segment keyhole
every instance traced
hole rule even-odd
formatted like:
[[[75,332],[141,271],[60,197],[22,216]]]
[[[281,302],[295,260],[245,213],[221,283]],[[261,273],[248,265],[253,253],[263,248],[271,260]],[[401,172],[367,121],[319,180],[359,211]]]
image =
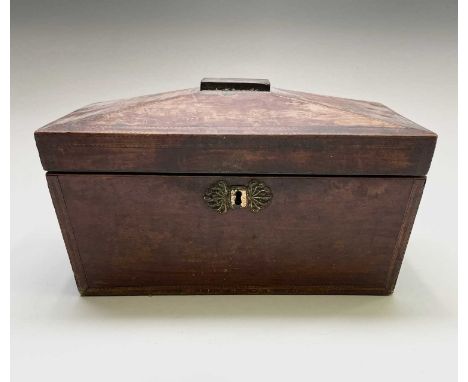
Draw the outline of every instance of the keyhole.
[[[242,193],[241,191],[236,191],[235,196],[235,204],[237,205],[241,205],[242,201],[241,199]]]

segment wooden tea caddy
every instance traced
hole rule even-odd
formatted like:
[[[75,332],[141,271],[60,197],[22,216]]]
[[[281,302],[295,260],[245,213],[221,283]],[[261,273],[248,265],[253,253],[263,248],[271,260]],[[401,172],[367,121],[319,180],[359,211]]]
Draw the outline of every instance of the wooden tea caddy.
[[[199,88],[89,105],[51,123],[35,132],[36,142],[79,291],[84,295],[186,294],[360,294],[387,295],[393,292],[436,144],[436,135],[380,104],[270,88],[268,80],[222,79],[203,79]]]

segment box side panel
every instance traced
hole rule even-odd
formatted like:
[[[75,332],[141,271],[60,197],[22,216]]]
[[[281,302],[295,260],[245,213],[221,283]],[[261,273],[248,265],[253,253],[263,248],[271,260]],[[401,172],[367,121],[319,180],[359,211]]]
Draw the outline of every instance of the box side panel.
[[[203,196],[208,186],[221,179],[234,186],[246,185],[252,178],[240,176],[179,176],[104,174],[49,174],[49,182],[79,288],[86,295],[269,293],[286,294],[389,294],[393,289],[424,183],[424,178],[308,177],[257,177],[271,188],[274,198],[269,206],[256,214],[244,209],[229,210],[226,214],[218,214],[207,206]]]
[[[393,293],[401,266],[406,249],[412,229],[423,192],[426,180],[425,178],[415,178],[413,184],[409,198],[400,231],[396,245],[394,249],[393,261],[392,259],[391,267],[388,274],[387,287],[389,294]]]
[[[80,257],[72,226],[67,211],[66,204],[60,183],[59,176],[48,174],[46,175],[49,189],[60,227],[75,278],[76,283],[79,291],[82,295],[87,290],[88,285],[84,269]]]

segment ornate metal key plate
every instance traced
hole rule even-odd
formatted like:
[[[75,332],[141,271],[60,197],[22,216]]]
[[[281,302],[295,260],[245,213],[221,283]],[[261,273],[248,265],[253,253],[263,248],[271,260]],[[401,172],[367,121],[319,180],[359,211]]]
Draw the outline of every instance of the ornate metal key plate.
[[[211,187],[204,193],[204,200],[207,202],[208,206],[219,213],[226,213],[229,209],[244,208],[248,207],[251,212],[257,212],[269,205],[273,196],[271,189],[262,182],[257,180],[251,180],[247,186],[229,186],[225,181],[221,180],[210,186]]]

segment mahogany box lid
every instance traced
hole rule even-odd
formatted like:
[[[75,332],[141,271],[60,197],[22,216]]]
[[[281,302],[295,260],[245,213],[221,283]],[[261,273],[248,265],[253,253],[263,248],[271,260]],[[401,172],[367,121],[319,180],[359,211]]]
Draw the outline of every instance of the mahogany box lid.
[[[43,167],[48,171],[75,172],[201,173],[254,174],[364,175],[389,175],[424,176],[428,171],[436,143],[436,134],[399,115],[382,104],[272,88],[267,80],[217,79],[203,79],[200,88],[189,89],[116,101],[96,103],[77,110],[37,130],[35,136]]]

